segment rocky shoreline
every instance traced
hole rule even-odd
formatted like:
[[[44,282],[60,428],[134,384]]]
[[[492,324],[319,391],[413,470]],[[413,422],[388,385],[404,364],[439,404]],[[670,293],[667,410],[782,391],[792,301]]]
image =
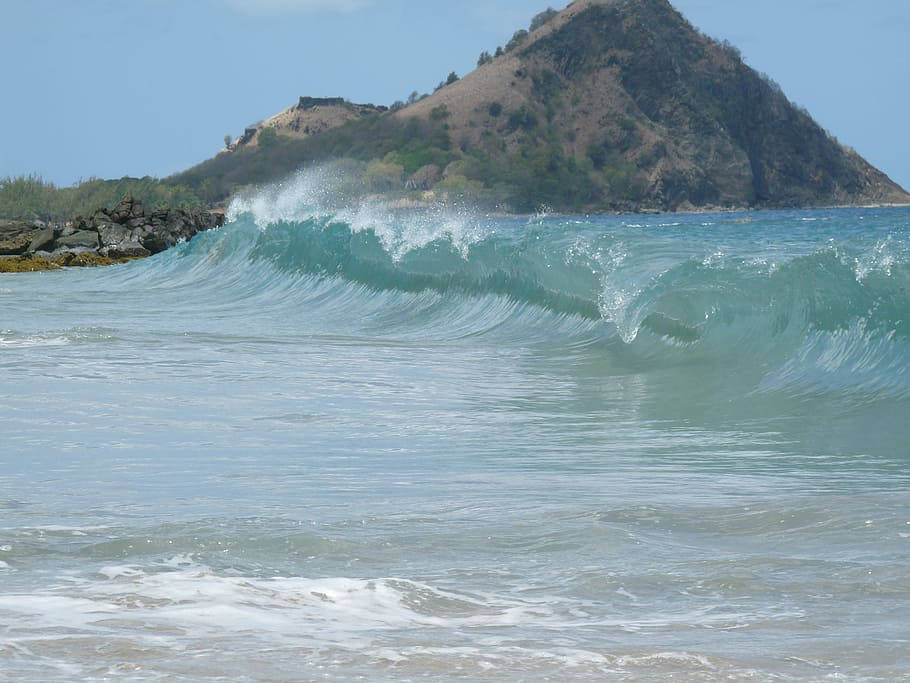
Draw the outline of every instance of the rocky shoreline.
[[[127,196],[113,209],[98,208],[89,218],[79,216],[63,224],[45,223],[41,221],[0,220],[0,272],[17,272],[54,269],[69,266],[93,266],[108,265],[147,257],[173,247],[201,232],[222,226],[225,221],[224,213],[219,211],[200,211],[180,209],[158,209],[146,213],[140,201]]]

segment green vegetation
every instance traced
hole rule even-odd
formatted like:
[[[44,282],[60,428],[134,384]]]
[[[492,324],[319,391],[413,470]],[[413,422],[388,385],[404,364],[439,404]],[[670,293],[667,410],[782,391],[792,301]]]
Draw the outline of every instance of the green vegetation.
[[[506,53],[510,52],[517,48],[527,40],[529,33],[527,30],[522,29],[515,32],[510,40],[506,45],[505,50]]]
[[[258,144],[265,149],[272,148],[279,144],[277,131],[273,128],[269,127],[265,127],[260,130],[257,137]]]
[[[453,84],[459,80],[460,80],[459,76],[453,71],[448,76],[445,80],[439,83],[434,90],[434,92],[438,91],[448,86]]]
[[[450,112],[443,104],[433,109],[427,119],[411,118],[401,120],[389,114],[375,114],[302,140],[276,135],[274,141],[220,155],[167,181],[194,189],[205,185],[219,200],[245,188],[276,180],[300,168],[331,162],[352,172],[363,192],[419,197],[428,188],[438,196],[470,200],[481,205],[523,212],[535,211],[543,204],[558,210],[572,210],[621,208],[643,198],[647,186],[643,175],[621,155],[622,143],[634,140],[635,126],[631,121],[579,159],[564,150],[556,125],[546,123],[541,114],[547,108],[541,103],[507,112],[498,101],[486,105],[496,131],[486,129],[479,144],[454,146],[449,131]],[[549,92],[549,77],[541,75],[541,92]]]
[[[532,32],[540,28],[554,18],[559,12],[549,6],[547,9],[534,16],[528,29]]]
[[[166,207],[185,208],[202,208],[204,204],[202,194],[212,191],[212,183],[201,182],[195,191],[179,184],[166,183],[154,178],[124,178],[117,180],[90,179],[69,187],[59,187],[35,175],[22,177],[0,179],[0,218],[10,218],[51,220],[65,220],[77,215],[89,215],[100,206],[114,206],[124,195],[130,195],[141,201],[148,208]]]
[[[416,107],[413,116],[393,114],[428,97],[415,91],[385,113],[375,110],[347,123],[304,138],[285,136],[271,128],[260,128],[254,144],[242,144],[163,182],[150,178],[113,181],[92,180],[72,188],[57,188],[34,177],[0,181],[0,217],[59,219],[109,204],[130,193],[151,208],[159,205],[192,207],[224,201],[235,193],[285,177],[299,169],[331,163],[341,180],[341,200],[367,192],[419,200],[442,196],[511,211],[530,212],[544,205],[559,211],[631,210],[689,205],[804,204],[845,191],[858,194],[864,188],[853,163],[806,114],[791,106],[775,83],[744,66],[733,46],[707,41],[664,3],[593,5],[531,41],[528,30],[517,31],[505,49],[480,53],[480,67],[514,50],[522,57],[507,69],[488,69],[502,93],[502,101],[484,101],[479,93],[465,93],[470,107],[445,95],[450,105]],[[628,106],[600,108],[587,97],[593,76],[607,68],[629,100]],[[530,32],[545,26],[557,13],[550,8],[533,17]],[[459,81],[454,71],[438,87],[442,89]]]

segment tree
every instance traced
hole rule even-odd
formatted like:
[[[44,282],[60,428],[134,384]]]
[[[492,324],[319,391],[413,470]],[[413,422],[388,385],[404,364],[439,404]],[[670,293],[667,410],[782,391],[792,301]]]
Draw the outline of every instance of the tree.
[[[530,31],[534,31],[546,24],[559,13],[551,7],[548,7],[547,9],[533,17],[530,26]]]
[[[491,55],[488,51],[482,51],[478,59],[477,66],[480,67],[493,61],[493,57]]]
[[[278,144],[278,136],[276,130],[270,127],[262,128],[258,135],[258,144],[264,149],[268,149],[273,147]]]
[[[505,54],[503,49],[501,46],[497,46],[494,56],[495,57],[500,57],[504,55]]]
[[[232,141],[232,137],[229,133],[224,136],[224,143],[226,148],[230,146]]]
[[[520,45],[527,39],[528,35],[528,31],[521,29],[523,30],[516,31],[513,36],[507,44],[505,48],[505,52],[510,52],[516,48]]]
[[[453,71],[448,76],[445,84],[448,86],[453,84],[459,80],[459,76]]]
[[[415,89],[409,96],[406,103],[411,104],[417,102],[420,97],[417,91]]]
[[[379,193],[391,192],[402,188],[403,182],[404,169],[401,165],[386,161],[374,160],[368,164],[366,171],[366,181],[371,191]]]

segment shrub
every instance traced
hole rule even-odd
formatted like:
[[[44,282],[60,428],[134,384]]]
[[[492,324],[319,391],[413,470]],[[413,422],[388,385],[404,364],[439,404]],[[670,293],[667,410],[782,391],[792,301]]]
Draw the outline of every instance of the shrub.
[[[526,131],[533,130],[537,125],[537,117],[524,106],[519,109],[510,113],[508,120],[508,125],[511,130],[515,130],[520,128]]]
[[[488,106],[488,112],[493,118],[497,118],[501,115],[503,107],[499,102],[491,102]]]
[[[516,32],[507,44],[505,48],[505,52],[510,52],[521,45],[527,39],[528,35],[528,31],[522,29]]]
[[[551,7],[548,7],[547,9],[534,16],[530,25],[530,31],[534,31],[546,24],[556,16],[559,13]]]
[[[278,144],[278,135],[275,129],[268,127],[260,130],[257,139],[259,145],[266,149],[274,147]]]
[[[430,119],[433,121],[442,121],[449,117],[450,113],[446,105],[442,104],[432,109],[430,113]]]
[[[390,162],[376,160],[369,163],[366,170],[366,177],[369,188],[374,192],[381,193],[401,189],[403,181],[404,169],[401,165]]]

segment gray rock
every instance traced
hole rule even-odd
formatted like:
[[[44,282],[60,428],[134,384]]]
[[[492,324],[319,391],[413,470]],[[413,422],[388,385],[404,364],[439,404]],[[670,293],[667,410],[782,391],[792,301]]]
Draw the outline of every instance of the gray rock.
[[[97,209],[92,215],[89,220],[89,224],[93,225],[97,225],[103,223],[107,223],[114,222],[111,215],[107,210],[103,209]]]
[[[131,232],[128,228],[118,224],[108,223],[103,223],[98,226],[97,230],[100,240],[101,246],[106,247],[118,244],[130,240]]]
[[[73,250],[77,249],[96,250],[99,246],[99,236],[97,232],[85,230],[75,232],[71,235],[66,236],[62,236],[56,240],[56,250]]]
[[[38,231],[33,237],[26,251],[31,253],[42,250],[51,246],[54,241],[56,236],[56,232],[54,226],[49,226]]]
[[[178,243],[178,238],[169,231],[163,230],[156,230],[146,234],[141,243],[151,254],[156,254],[173,247]]]
[[[151,255],[150,251],[144,247],[139,242],[129,241],[125,241],[115,245],[105,247],[100,250],[100,254],[113,258],[143,258]]]
[[[4,220],[0,222],[0,255],[17,255],[25,253],[31,243],[32,239],[39,230],[26,221],[16,221]]]

